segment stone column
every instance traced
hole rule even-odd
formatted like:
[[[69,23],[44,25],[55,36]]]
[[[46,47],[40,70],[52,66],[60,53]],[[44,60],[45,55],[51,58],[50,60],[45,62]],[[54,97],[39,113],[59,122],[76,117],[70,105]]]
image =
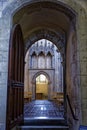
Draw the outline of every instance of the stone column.
[[[61,78],[62,76],[61,80],[62,84],[61,82],[62,91],[63,93],[63,86],[64,88],[63,84],[64,86],[63,79],[64,81],[63,76],[63,72],[64,74],[63,69],[63,65],[61,63],[61,70],[62,68],[61,72],[62,70]]]
[[[5,130],[6,124],[6,115],[7,99],[7,90],[8,84],[7,86],[8,80],[7,82],[8,76],[8,60],[9,46],[10,30],[11,26],[10,28],[10,18],[9,16],[7,17],[1,17],[0,20],[0,130]]]
[[[32,82],[32,100],[35,100],[35,91],[36,83]]]
[[[47,57],[45,53],[45,68],[47,68]]]
[[[55,58],[53,54],[52,59],[52,68],[55,68]]]
[[[24,82],[24,91],[27,92],[29,91],[29,73],[28,68],[29,70],[28,60],[25,65],[25,69]]]
[[[48,82],[48,100],[52,99],[51,98],[51,89],[50,82]]]
[[[36,68],[37,70],[38,68],[38,55],[36,55],[37,57],[36,56],[37,61],[36,59],[37,62],[36,65],[37,63]]]
[[[30,54],[29,56],[29,69],[33,68],[32,67],[32,58]]]

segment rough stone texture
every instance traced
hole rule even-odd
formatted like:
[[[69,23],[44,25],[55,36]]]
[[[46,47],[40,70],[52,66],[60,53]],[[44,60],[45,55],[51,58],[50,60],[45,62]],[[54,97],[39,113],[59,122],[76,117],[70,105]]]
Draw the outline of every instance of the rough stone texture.
[[[4,123],[0,123],[0,130],[5,130],[5,124]]]
[[[2,16],[0,19],[0,130],[5,130],[6,116],[6,108],[7,102],[6,104],[7,96],[7,77],[8,79],[7,75],[8,77],[7,71],[8,73],[8,56],[9,40],[9,33],[10,31],[9,26],[10,24],[6,18],[5,20]],[[3,10],[3,7],[2,8]]]
[[[6,114],[6,99],[7,95],[4,94],[8,92],[7,91],[6,87],[7,83],[5,84],[1,84],[0,82],[0,93],[1,91],[0,96],[0,130],[4,130],[5,128]]]
[[[82,123],[80,124],[87,125],[87,101],[87,97],[86,95],[84,99],[84,91],[86,91],[87,93],[87,90],[85,86],[87,86],[87,80],[86,82],[87,76],[86,72],[87,70],[87,1],[85,0],[58,0],[64,3],[74,9],[77,13],[77,23],[76,27],[77,37],[77,45],[78,53],[77,55],[78,65],[76,66],[81,67],[79,73],[79,69],[76,75],[77,78],[78,76],[77,83],[78,85],[79,83],[79,78],[80,80],[80,85],[78,90],[79,94],[77,94],[81,96],[81,107],[82,119]],[[8,53],[9,42],[8,43],[10,35],[11,34],[9,34],[11,26],[9,25],[11,24],[10,22],[12,15],[12,14],[14,11],[16,9],[21,5],[24,3],[31,1],[29,0],[19,0],[21,1],[15,0],[10,1],[12,0],[5,1],[7,0],[2,0],[1,2],[0,0],[0,5],[4,5],[2,9],[0,6],[0,16],[1,18],[2,11],[8,4],[9,6],[4,14],[4,19],[3,16],[0,20],[0,53],[3,52],[3,54],[0,54],[0,62],[1,68],[0,66],[1,71],[0,74],[1,76],[4,69],[6,73],[9,70],[5,68],[9,68],[5,66],[9,63],[7,62],[5,62],[6,64],[4,67],[2,63],[4,61],[2,60],[8,61],[8,54],[5,57],[5,49]],[[7,86],[5,83],[5,85],[0,92],[0,100],[0,110],[3,108],[4,117],[2,114],[2,111],[1,111],[0,112],[0,130],[5,130],[5,126],[6,108],[6,97],[7,91]],[[69,79],[67,79],[67,83],[69,87],[71,86],[71,82],[73,82]],[[7,77],[3,78],[1,78],[5,80],[5,82],[7,81]],[[71,88],[67,91],[71,93],[72,88]],[[1,22],[2,20],[5,21],[6,25],[5,26],[3,22]],[[69,73],[70,75],[69,71],[71,70],[68,70],[68,76],[70,76]],[[77,130],[77,127],[75,127],[74,130]],[[10,20],[9,18],[8,16],[10,16]],[[2,87],[1,83],[0,86],[1,87]],[[3,117],[3,121],[2,119],[2,115]],[[2,67],[3,69],[3,70],[1,69]],[[4,93],[4,95],[1,94]],[[51,1],[53,0],[49,0]],[[13,5],[12,3],[13,1]],[[4,74],[3,75],[4,77]]]
[[[75,116],[80,119],[79,122],[74,121],[72,117],[72,115],[69,107],[68,110],[68,120],[73,123],[70,124],[69,122],[70,128],[73,128],[75,130],[77,130],[80,122],[81,120],[81,113],[80,108],[81,110],[79,94],[80,93],[79,88],[79,79],[78,74],[80,74],[79,71],[78,66],[79,62],[79,58],[77,58],[77,45],[75,33],[75,31],[71,26],[68,39],[67,44],[67,49],[66,64],[66,74],[67,88],[67,92],[69,96],[70,100],[70,102],[75,113]]]
[[[5,73],[1,72],[0,77],[0,84],[6,84],[7,82],[6,78],[7,80],[7,74],[8,73],[4,72]]]
[[[30,87],[29,85],[30,88],[29,89],[32,93],[32,99],[35,99],[35,87],[36,77],[40,75],[41,74],[45,75],[46,76],[48,80],[48,85],[49,83],[48,88],[49,91],[48,92],[48,99],[52,99],[53,92],[54,82],[54,69],[42,69],[44,70],[40,69],[42,70],[38,69],[30,69],[29,72],[29,83]],[[50,83],[50,81],[51,81],[51,82]],[[51,89],[49,89],[49,88],[50,88]]]
[[[26,97],[25,92],[29,91],[29,74],[27,70],[29,69],[29,62],[27,62],[29,57],[29,50],[26,54],[25,58],[25,62],[24,75],[24,97],[25,95]]]
[[[63,92],[63,79],[62,64],[61,65],[62,60],[60,52],[58,54],[58,50],[56,46],[51,42],[47,40],[44,39],[40,40],[34,44],[34,45],[30,47],[26,55],[25,60],[25,64],[26,62],[25,67],[25,91],[29,91],[31,87],[31,91],[32,90],[32,86],[31,85],[32,80],[31,78],[29,82],[29,75],[33,75],[28,71],[31,71],[31,69],[36,69],[38,72],[42,70],[43,72],[45,68],[45,72],[46,70],[46,69],[50,71],[49,69],[54,69],[55,73],[55,76],[53,75],[50,76],[56,77],[55,78],[53,86],[54,87],[53,91],[58,92]],[[42,59],[42,60],[40,63],[41,58],[40,56],[41,52],[43,52]],[[50,61],[47,60],[49,60],[49,56],[48,55],[50,51]],[[35,54],[36,60],[34,57],[33,59],[33,54]],[[37,44],[38,42],[38,46]]]

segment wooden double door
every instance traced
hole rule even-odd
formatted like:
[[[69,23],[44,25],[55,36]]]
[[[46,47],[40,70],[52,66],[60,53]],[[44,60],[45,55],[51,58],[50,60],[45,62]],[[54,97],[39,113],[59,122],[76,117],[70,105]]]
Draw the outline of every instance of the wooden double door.
[[[10,130],[14,127],[16,126],[23,121],[24,99],[24,43],[21,29],[20,25],[14,25],[11,31],[10,37],[9,52],[9,57],[8,74],[8,87],[7,91],[8,89],[7,96],[7,111],[6,126],[6,130]]]

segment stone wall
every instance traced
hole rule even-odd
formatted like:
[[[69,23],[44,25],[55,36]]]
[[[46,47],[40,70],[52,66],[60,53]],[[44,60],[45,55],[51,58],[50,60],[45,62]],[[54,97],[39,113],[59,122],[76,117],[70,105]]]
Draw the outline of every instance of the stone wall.
[[[73,4],[71,3],[75,10],[76,10],[77,14],[77,20],[76,31],[77,35],[76,33],[77,37],[77,49],[76,53],[77,53],[76,55],[77,59],[76,63],[77,61],[77,66],[76,83],[77,85],[75,86],[78,86],[78,93],[79,91],[78,96],[81,98],[79,98],[81,101],[81,107],[80,105],[81,109],[82,119],[82,123],[80,124],[87,125],[87,112],[86,108],[87,110],[86,104],[87,106],[87,97],[85,93],[83,92],[87,92],[87,89],[85,85],[87,85],[86,82],[87,84],[86,80],[82,80],[85,79],[87,79],[86,70],[87,72],[86,68],[87,62],[86,55],[87,57],[87,46],[86,48],[87,42],[87,37],[86,39],[87,31],[87,25],[86,27],[87,19],[87,1],[77,1],[75,6],[73,2]],[[80,67],[80,71],[79,69]],[[79,81],[80,79],[80,83]]]
[[[48,83],[37,83],[36,86],[36,93],[42,93],[43,95],[42,94],[42,99],[48,99]]]
[[[79,87],[80,85],[78,81],[79,81],[78,76],[78,71],[79,73],[78,66],[79,62],[78,64],[77,51],[77,44],[75,31],[72,25],[71,26],[67,42],[67,49],[66,64],[66,77],[67,89],[67,93],[69,97],[72,108],[77,119],[78,117],[79,121],[77,121],[73,120],[73,117],[70,110],[69,105],[67,105],[68,109],[67,111],[68,115],[68,119],[71,130],[77,130],[80,124],[79,124],[81,121],[81,113],[80,109],[81,110],[79,94],[80,93],[80,89]]]
[[[42,69],[44,70],[40,69],[42,70],[38,69],[30,69],[29,72],[29,86],[28,90],[32,92],[32,99],[35,99],[35,89],[36,85],[35,87],[36,78],[41,74],[45,75],[47,77],[48,81],[48,99],[52,99],[53,91],[55,86],[54,85],[54,77],[55,73],[54,69]]]
[[[3,4],[3,1],[0,1],[0,126],[0,130],[5,130],[6,116],[6,108],[7,102],[6,104],[7,98],[7,87],[8,71],[8,56],[9,40],[10,31],[9,29],[10,25],[9,27],[10,24],[8,19],[6,22],[6,19],[1,16],[2,15],[2,11],[4,4],[6,4],[5,0]]]
[[[28,73],[29,67],[29,51],[26,53],[25,60],[24,73],[24,92],[28,92],[29,90],[29,71]],[[25,96],[25,93],[24,94]]]
[[[25,59],[25,81],[24,79],[25,83],[25,91],[29,91],[29,88],[30,84],[28,84],[32,82],[32,78],[30,82],[29,79],[30,81],[29,77],[29,73],[31,76],[31,73],[29,72],[31,69],[35,69],[38,70],[39,73],[39,68],[41,71],[41,68],[43,72],[44,69],[54,69],[55,73],[54,87],[54,91],[59,92],[63,92],[63,74],[62,70],[63,68],[62,63],[61,65],[62,60],[60,52],[58,52],[58,48],[51,42],[45,39],[43,39],[38,41],[32,46],[31,46],[27,52]],[[43,52],[41,58],[40,56],[41,52]],[[34,60],[33,57],[33,56],[35,56]],[[49,54],[48,56],[49,53],[50,51],[50,55]],[[50,56],[50,58],[49,60],[49,56]],[[40,59],[42,58],[43,60]]]
[[[81,97],[81,108],[82,118],[82,122],[80,122],[80,124],[87,125],[87,89],[87,1],[85,0],[56,0],[54,1],[59,1],[66,4],[68,6],[75,10],[77,12],[76,25],[77,44],[77,59],[78,61],[77,68],[81,70],[77,71],[77,82],[79,85],[79,96],[80,94],[79,100]],[[7,91],[7,84],[8,66],[8,52],[9,44],[10,30],[12,26],[12,15],[15,10],[19,7],[23,5],[23,3],[25,3],[30,1],[32,0],[20,0],[22,1],[14,0],[4,0],[0,1],[0,130],[5,130],[6,113],[6,109]],[[2,15],[2,10],[4,10],[3,14]],[[53,0],[49,0],[51,1]],[[2,5],[3,3],[3,7]]]

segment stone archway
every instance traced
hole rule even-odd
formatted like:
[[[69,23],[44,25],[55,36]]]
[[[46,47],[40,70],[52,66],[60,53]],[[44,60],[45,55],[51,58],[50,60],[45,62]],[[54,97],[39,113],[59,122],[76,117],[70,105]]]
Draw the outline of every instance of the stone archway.
[[[33,94],[32,99],[35,100],[35,96],[36,82],[36,78],[40,75],[42,74],[45,75],[48,80],[48,99],[51,99],[52,98],[53,88],[54,83],[51,77],[49,76],[50,72],[48,72],[50,71],[46,72],[46,70],[44,71],[39,71],[34,74],[32,78],[32,96]]]
[[[36,77],[36,82],[35,95],[36,95],[35,98],[37,100],[48,100],[48,95],[49,97],[48,93],[49,89],[48,91],[48,80],[46,76],[42,74],[40,74],[40,75]]]
[[[63,58],[65,62],[65,47],[66,45],[64,44],[64,41],[66,43],[66,39],[65,36],[62,36],[62,34],[61,35],[57,33],[59,32],[59,28],[60,28],[60,32],[63,32],[66,35],[68,34],[68,31],[71,25],[71,24],[74,25],[72,24],[74,20],[73,19],[75,19],[73,12],[71,11],[72,13],[67,13],[67,11],[70,12],[68,11],[68,8],[66,8],[66,9],[62,8],[63,6],[60,5],[60,6],[57,7],[56,3],[51,3],[51,2],[47,1],[44,2],[43,0],[41,3],[40,1],[37,2],[36,3],[33,3],[31,2],[32,9],[30,8],[30,4],[27,5],[25,6],[24,7],[26,11],[28,11],[28,12],[26,12],[27,14],[24,15],[24,13],[21,18],[23,18],[24,17],[24,19],[21,19],[19,23],[20,23],[21,26],[22,27],[22,30],[24,35],[24,40],[25,40],[25,43],[28,37],[30,37],[31,34],[30,43],[32,45],[35,42],[36,39],[34,39],[35,37],[34,34],[37,34],[38,36],[37,36],[40,39],[40,38],[47,38],[48,40],[53,41],[54,44],[57,44],[57,47],[59,47],[60,51],[63,52]],[[31,22],[27,22],[28,24],[27,25],[29,26],[28,30],[25,30],[25,28],[27,28],[27,27],[25,27],[25,25],[24,22],[22,22],[24,20],[25,21],[26,18],[24,16],[26,16],[27,14],[31,17],[28,19],[30,21],[36,17],[37,17],[37,15],[36,15],[38,13],[38,19],[40,19],[41,16],[43,16],[43,20],[42,21],[39,21],[37,20],[37,22],[35,23],[33,21],[35,21],[35,20],[32,21],[32,25]],[[64,82],[64,92],[65,92],[65,95],[64,96],[65,96],[65,102],[64,102],[65,103],[65,111],[66,111],[66,83]],[[14,24],[20,20],[15,21],[15,18],[20,18],[15,14],[13,18],[13,24]],[[49,12],[49,14],[52,14],[52,16],[49,17],[45,17],[45,15],[42,15],[45,12],[45,14],[47,14],[47,12]],[[32,15],[33,12],[32,12],[32,9],[35,9],[35,11],[34,14]],[[44,28],[50,28],[51,31],[49,31],[49,29],[48,30],[46,30]],[[64,81],[65,81],[66,70],[64,75]],[[52,89],[50,93],[50,99],[52,94]],[[44,18],[45,17],[45,20],[47,20],[47,22],[46,22],[47,24],[44,24],[45,23]],[[23,8],[16,13],[18,14],[20,11],[22,11]],[[40,15],[38,10],[42,10]],[[64,64],[64,70],[65,70],[65,64],[66,64],[66,62],[63,63]],[[53,17],[53,21],[50,19],[50,17]],[[30,10],[26,10],[26,8],[29,8]],[[56,21],[56,17],[55,17],[57,15],[57,21]],[[61,16],[59,20],[59,16]],[[29,32],[26,31],[30,30]],[[37,12],[36,14],[35,12]],[[39,26],[37,26],[38,24]],[[33,26],[36,25],[36,26]],[[64,30],[64,31],[61,31]],[[50,88],[53,89],[53,88]],[[48,2],[46,3],[46,2]],[[63,9],[61,10],[61,9]],[[51,12],[53,12],[51,13]],[[55,14],[57,14],[55,15]],[[47,18],[49,18],[47,19]],[[64,19],[62,20],[62,19]],[[64,20],[64,22],[63,21]],[[31,27],[33,27],[31,28]],[[40,30],[39,29],[40,28]],[[52,31],[52,30],[54,30]],[[25,45],[25,46],[27,46]],[[28,45],[28,46],[30,46]],[[58,8],[59,7],[59,8]],[[67,10],[67,11],[66,10]],[[32,15],[32,16],[31,16]],[[49,16],[49,15],[48,15]],[[34,17],[33,17],[34,16]],[[31,18],[32,17],[32,18]],[[61,22],[62,21],[62,22]],[[21,24],[22,23],[22,24]],[[30,24],[29,24],[30,23]],[[39,31],[38,31],[39,30]],[[56,32],[56,33],[55,33]],[[62,37],[61,37],[62,36]],[[54,38],[53,37],[54,37]],[[53,86],[52,86],[53,87]],[[66,113],[66,112],[65,113]]]
[[[14,13],[17,12],[21,7],[30,3],[31,5],[32,1],[25,0],[25,1],[20,2],[22,1],[17,2],[19,1],[15,1],[9,4],[9,5],[5,11],[3,11],[3,19],[7,21],[6,23],[7,25],[8,26],[4,25],[5,27],[5,31],[7,35],[5,35],[7,36],[3,38],[6,38],[7,42],[6,40],[6,44],[8,49],[9,42],[8,42],[10,30],[10,28],[12,25],[10,21],[12,21],[12,14],[16,14]],[[72,3],[69,2],[69,3],[66,1],[64,1],[65,3],[71,6],[76,10],[77,10],[79,16],[78,20],[79,22],[79,27],[77,27],[77,30],[80,36],[81,33],[82,35],[82,30],[80,33],[78,30],[82,28],[81,27],[84,26],[85,25],[81,23],[81,21],[82,17],[80,16],[81,14],[79,13],[82,13],[75,8],[80,6],[79,10],[84,8],[81,6],[81,2],[77,7],[77,4],[75,6],[72,1]],[[69,7],[67,11],[66,7],[67,8],[65,4],[62,4],[56,0],[54,1],[58,3],[56,4],[58,4],[64,7],[65,8],[63,11],[62,7],[59,6],[61,10],[59,11],[67,12],[65,11],[69,12],[70,11],[72,13],[74,12],[69,10],[72,10],[70,9]],[[85,113],[85,109],[83,106],[83,111],[82,112],[84,116]],[[83,39],[82,38],[80,39],[79,37],[79,41],[82,43],[83,43]],[[77,74],[78,79],[79,77],[78,72]],[[5,83],[5,85],[7,91],[7,86]],[[67,82],[69,82],[69,79],[67,79]],[[6,98],[7,97],[3,98],[5,101]],[[82,119],[84,119],[83,122],[85,122],[85,118]],[[83,61],[83,56],[82,59],[79,59]],[[85,15],[83,18],[85,21],[85,17],[84,19]],[[6,69],[6,74],[7,72],[7,67]],[[85,99],[82,99],[82,103],[83,101]],[[37,1],[39,0],[35,1],[35,2],[39,2]],[[48,1],[51,2],[49,1],[53,2],[51,0]],[[85,39],[84,42],[85,43],[86,43]],[[80,27],[80,23],[82,25],[82,26],[81,25]],[[81,70],[83,69],[82,67]],[[77,3],[79,2],[75,2]],[[8,8],[8,12],[7,10]],[[40,0],[39,1],[40,3]],[[84,48],[85,50],[85,47]],[[6,63],[7,65],[7,62]],[[68,88],[71,86],[67,85],[70,86]],[[82,89],[83,91],[83,88]],[[4,90],[3,91],[4,93]],[[83,95],[82,96],[83,98]]]
[[[25,53],[26,53],[30,46],[36,42],[37,41],[43,38],[44,39],[46,39],[50,41],[57,46],[59,51],[60,51],[61,55],[63,58],[64,60],[65,54],[65,32],[57,32],[53,30],[51,30],[48,28],[49,29],[45,28],[41,28],[43,29],[40,29],[36,31],[33,32],[35,33],[30,34],[28,39],[26,43],[25,49]]]

